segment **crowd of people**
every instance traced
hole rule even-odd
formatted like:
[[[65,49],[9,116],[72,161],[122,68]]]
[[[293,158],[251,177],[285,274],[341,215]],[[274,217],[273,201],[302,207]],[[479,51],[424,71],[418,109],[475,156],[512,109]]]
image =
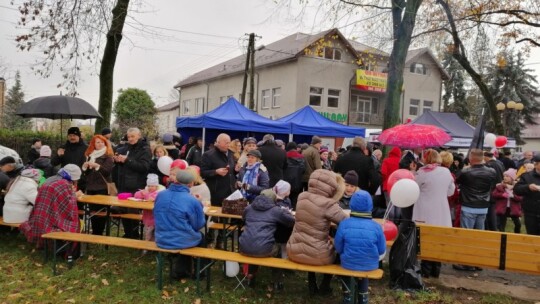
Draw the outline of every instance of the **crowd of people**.
[[[3,216],[6,223],[21,223],[20,229],[30,242],[41,246],[40,235],[55,230],[76,232],[81,230],[76,198],[84,194],[109,194],[110,184],[114,183],[119,193],[131,193],[137,198],[155,202],[154,210],[143,212],[144,240],[155,240],[159,248],[178,249],[207,245],[213,239],[203,234],[205,222],[204,207],[221,205],[236,190],[250,203],[243,215],[244,228],[239,240],[239,252],[248,256],[261,257],[275,256],[310,265],[340,263],[346,269],[367,271],[378,268],[386,248],[382,227],[370,219],[388,214],[393,221],[411,221],[441,226],[505,231],[508,216],[513,220],[515,233],[521,233],[521,216],[528,234],[540,235],[540,156],[528,151],[515,163],[507,150],[498,158],[494,151],[471,150],[467,158],[460,154],[432,149],[403,150],[394,146],[383,160],[383,152],[373,147],[362,138],[355,138],[351,146],[335,152],[324,146],[320,137],[314,135],[309,143],[284,142],[267,133],[260,142],[255,138],[233,139],[226,133],[219,134],[211,148],[203,149],[203,139],[192,137],[183,146],[179,134],[166,134],[157,142],[144,140],[139,129],[130,127],[119,145],[110,142],[111,129],[106,128],[86,145],[78,127],[68,129],[67,142],[53,154],[51,148],[35,139],[28,154],[28,166],[11,180],[7,174],[15,169],[15,161],[8,157],[0,161],[0,187],[5,190]],[[419,200],[412,207],[388,209],[391,190],[389,179],[399,169],[409,170],[420,188]],[[191,258],[183,256],[173,256],[171,275],[174,280],[194,275]],[[331,293],[331,276],[325,275],[318,281],[314,273],[308,273],[309,293],[323,295]],[[140,238],[137,220],[122,220],[125,238]],[[422,261],[422,276],[439,277],[440,262]],[[189,168],[174,160],[168,173],[159,169],[159,159],[166,156],[187,161]],[[104,217],[91,217],[91,231],[95,234],[103,234],[105,223]],[[368,280],[364,279],[357,282],[360,300],[364,302],[368,299]],[[274,290],[284,289],[282,272],[273,271]],[[248,285],[255,286],[257,267],[252,265],[247,270]],[[349,286],[343,286],[344,303],[350,303]],[[479,270],[463,265],[453,265],[457,270]],[[137,213],[136,209],[115,212]]]

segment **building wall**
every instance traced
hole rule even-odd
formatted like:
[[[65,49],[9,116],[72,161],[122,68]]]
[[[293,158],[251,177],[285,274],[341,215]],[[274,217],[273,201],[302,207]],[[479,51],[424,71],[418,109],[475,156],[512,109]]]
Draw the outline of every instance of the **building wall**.
[[[166,111],[161,111],[157,113],[157,125],[159,134],[162,135],[166,133],[171,133],[176,132],[176,118],[178,115],[178,108],[176,108]]]
[[[442,84],[441,73],[436,64],[428,54],[424,54],[412,61],[407,63],[404,73],[404,88],[401,112],[402,121],[405,122],[409,119],[413,120],[424,112],[419,108],[416,116],[410,113],[411,99],[415,99],[420,101],[420,105],[423,105],[424,101],[432,101],[431,111],[439,111],[439,104],[440,106]],[[427,67],[427,71],[426,75],[418,74],[410,72],[410,66],[415,62],[422,63]]]

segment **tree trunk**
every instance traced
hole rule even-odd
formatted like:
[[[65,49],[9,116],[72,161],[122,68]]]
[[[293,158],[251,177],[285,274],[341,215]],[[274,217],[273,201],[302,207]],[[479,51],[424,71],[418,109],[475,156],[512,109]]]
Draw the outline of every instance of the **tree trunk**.
[[[442,7],[446,14],[451,29],[450,32],[454,42],[450,50],[453,57],[467,72],[469,74],[480,90],[485,100],[491,117],[494,123],[495,132],[500,135],[504,134],[504,129],[497,111],[495,102],[492,95],[482,77],[479,73],[477,73],[470,63],[466,55],[464,47],[458,33],[454,18],[448,3],[444,0],[438,0],[438,2]]]
[[[394,40],[392,52],[389,61],[389,68],[384,116],[383,129],[387,129],[400,123],[401,118],[399,114],[400,110],[402,88],[403,86],[403,76],[408,49],[410,45],[412,34],[415,24],[415,20],[417,12],[423,0],[410,0],[406,2],[402,0],[392,1],[393,35]]]
[[[101,65],[99,78],[100,82],[99,103],[98,110],[102,117],[103,118],[96,121],[96,132],[98,132],[105,127],[110,127],[111,123],[111,119],[113,92],[114,87],[113,83],[114,77],[114,70],[119,47],[123,36],[122,34],[123,28],[127,14],[130,0],[118,0],[116,5],[112,11],[112,20],[110,28],[107,34],[107,39]]]

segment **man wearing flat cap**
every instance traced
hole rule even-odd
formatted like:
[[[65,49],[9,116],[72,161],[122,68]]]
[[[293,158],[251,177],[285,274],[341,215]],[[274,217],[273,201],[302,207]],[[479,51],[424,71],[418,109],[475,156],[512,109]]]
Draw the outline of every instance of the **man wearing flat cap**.
[[[205,217],[202,205],[195,197],[190,194],[190,189],[193,185],[195,177],[189,170],[182,170],[176,173],[176,179],[175,183],[171,184],[167,190],[162,191],[157,195],[153,212],[155,219],[155,237],[157,246],[161,248],[170,249],[184,249],[194,247],[205,247],[205,239],[199,230],[205,226]],[[171,272],[171,280],[177,280],[192,276],[192,259],[188,256],[174,254],[172,257]]]

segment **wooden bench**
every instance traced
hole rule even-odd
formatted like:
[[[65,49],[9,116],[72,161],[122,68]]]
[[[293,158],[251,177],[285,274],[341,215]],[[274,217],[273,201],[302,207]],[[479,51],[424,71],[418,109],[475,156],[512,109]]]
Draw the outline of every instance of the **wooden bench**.
[[[417,224],[419,242],[418,251],[418,258],[433,261],[489,268],[533,274],[540,274],[540,236],[479,230],[434,226]]]
[[[3,226],[7,226],[17,228],[20,226],[20,223],[6,223],[3,221],[3,217],[0,217],[0,225]]]
[[[110,220],[109,218],[111,224],[117,226],[118,228],[117,232],[117,236],[119,235],[120,229],[120,224],[118,221],[114,221],[114,220],[123,219],[127,219],[131,220],[142,221],[142,214],[128,213],[111,213],[109,214]],[[107,212],[100,211],[98,212],[91,211],[88,220],[85,224],[85,225],[89,225],[90,223],[89,219],[94,216],[101,217],[107,217]],[[142,239],[143,233],[143,227],[141,222],[139,225],[139,232]],[[79,215],[83,216],[85,215],[85,211],[83,210],[79,210],[78,213]],[[87,229],[86,227],[85,230]]]
[[[210,277],[209,264],[202,268],[201,259],[217,260],[222,261],[231,261],[248,264],[283,269],[330,274],[355,278],[381,279],[384,272],[380,269],[366,272],[346,270],[339,265],[333,265],[315,266],[296,263],[290,260],[270,257],[266,258],[257,258],[245,256],[238,253],[208,248],[203,248],[197,247],[178,250],[168,250],[157,247],[156,243],[152,241],[137,240],[113,237],[64,232],[53,232],[42,235],[43,240],[53,240],[53,272],[56,276],[56,262],[57,240],[72,242],[88,243],[130,248],[157,252],[157,285],[160,290],[163,286],[162,277],[163,259],[161,253],[168,253],[188,255],[196,258],[196,282],[198,294],[200,291],[200,273],[205,272],[207,281],[206,283],[208,292],[210,288]],[[46,254],[48,253],[47,247],[45,249]],[[351,291],[354,296],[354,288]],[[46,262],[49,257],[46,255]],[[46,241],[46,246],[49,246]]]

